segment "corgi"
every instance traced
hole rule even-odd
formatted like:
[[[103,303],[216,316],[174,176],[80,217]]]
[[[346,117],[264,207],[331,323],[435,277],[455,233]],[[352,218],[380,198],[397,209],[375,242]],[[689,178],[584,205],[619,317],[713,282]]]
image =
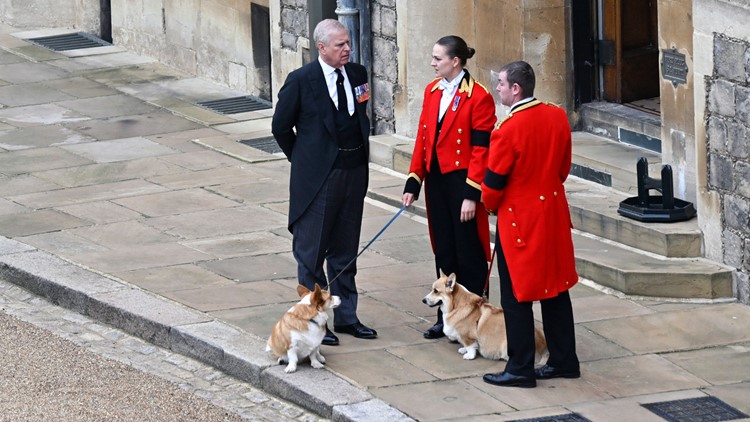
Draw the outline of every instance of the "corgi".
[[[309,356],[312,367],[318,369],[324,367],[325,359],[320,352],[320,347],[326,332],[326,325],[328,318],[327,311],[338,307],[341,302],[340,298],[322,289],[317,284],[312,292],[304,286],[298,285],[297,292],[302,299],[289,309],[274,326],[267,342],[266,351],[271,352],[279,364],[287,363],[285,373],[292,373],[296,371],[298,360]]]
[[[508,352],[504,313],[502,309],[489,303],[483,301],[480,296],[469,291],[456,281],[456,274],[446,276],[441,269],[439,278],[433,283],[431,291],[423,298],[423,302],[431,307],[440,306],[443,314],[444,333],[450,340],[459,342],[462,346],[457,350],[467,360],[475,359],[477,352],[487,359],[496,360],[508,360]],[[535,360],[538,365],[549,356],[544,335],[541,329],[535,326]]]

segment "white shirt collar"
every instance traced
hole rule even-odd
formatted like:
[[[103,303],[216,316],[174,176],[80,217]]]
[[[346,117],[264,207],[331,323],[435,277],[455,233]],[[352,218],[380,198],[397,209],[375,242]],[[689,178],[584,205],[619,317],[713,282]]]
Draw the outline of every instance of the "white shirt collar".
[[[319,55],[318,60],[322,68],[324,75],[329,76],[334,73],[334,71],[337,69],[333,67],[324,62],[320,56]],[[342,65],[341,70],[344,75],[346,75],[344,67]]]
[[[446,90],[450,90],[449,92],[454,90],[458,84],[463,78],[465,74],[465,70],[462,70],[453,80],[449,81],[448,82],[445,78],[441,79],[440,84],[441,89]]]
[[[533,99],[534,101],[534,97],[527,97],[515,103],[507,110],[506,114],[510,114],[515,108],[521,105],[532,101]]]

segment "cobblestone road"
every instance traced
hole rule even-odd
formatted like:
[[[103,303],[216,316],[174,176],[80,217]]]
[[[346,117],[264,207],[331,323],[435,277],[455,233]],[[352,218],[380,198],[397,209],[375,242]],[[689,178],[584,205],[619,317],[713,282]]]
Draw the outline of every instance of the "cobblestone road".
[[[0,421],[74,420],[79,421],[110,420],[168,421],[222,421],[245,420],[270,421],[323,421],[319,417],[289,403],[280,400],[250,385],[194,360],[158,347],[86,317],[57,306],[10,283],[0,280]]]

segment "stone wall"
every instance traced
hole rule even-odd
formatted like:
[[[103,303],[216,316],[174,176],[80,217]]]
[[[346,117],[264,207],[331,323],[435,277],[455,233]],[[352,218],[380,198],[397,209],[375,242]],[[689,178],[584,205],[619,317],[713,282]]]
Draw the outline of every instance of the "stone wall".
[[[750,41],[729,38],[717,33],[714,42],[714,71],[712,77],[707,80],[708,102],[707,124],[708,158],[708,189],[719,194],[722,209],[719,217],[722,223],[723,262],[743,273],[745,282],[750,271],[750,148],[748,144],[750,137]],[[748,295],[746,282],[741,293],[747,303]]]
[[[309,19],[306,2],[302,0],[282,0],[280,3],[280,19],[279,23],[281,34],[281,48],[297,52],[299,48],[298,42],[300,38],[311,40],[312,34],[308,33],[313,29],[309,29],[308,23]]]
[[[705,177],[699,177],[699,222],[706,238],[706,255],[735,268],[736,294],[741,302],[750,305],[750,96],[750,28],[742,23],[750,21],[750,5],[732,0],[695,0],[696,32],[693,39],[697,47],[696,56],[702,58],[701,62],[696,64],[696,75],[700,75],[702,84],[696,84],[696,134],[701,134],[703,139],[699,146],[698,155],[706,169]]]
[[[67,28],[74,29],[94,35],[100,36],[100,0],[0,0],[0,19],[5,22],[17,28]]]
[[[693,33],[692,10],[692,0],[659,0],[658,7],[659,32],[659,48],[684,55],[688,72],[686,76],[687,82],[675,84],[662,76],[660,80],[662,164],[669,164],[673,170],[675,196],[691,202],[696,201],[696,167],[694,125],[694,113],[692,100],[694,93]]]
[[[253,51],[252,22],[254,18],[251,14],[252,4],[268,7],[269,0],[248,1],[244,0],[153,0],[134,2],[130,0],[111,0],[112,20],[112,34],[114,43],[138,54],[153,57],[163,63],[189,73],[209,79],[230,87],[269,99],[271,94],[270,77],[258,73],[264,70],[256,66]]]
[[[395,0],[371,0],[372,47],[373,55],[371,80],[373,97],[372,104],[374,134],[395,133],[395,116],[394,111],[396,94],[402,87],[398,85],[398,53],[399,49],[397,43],[397,13]]]

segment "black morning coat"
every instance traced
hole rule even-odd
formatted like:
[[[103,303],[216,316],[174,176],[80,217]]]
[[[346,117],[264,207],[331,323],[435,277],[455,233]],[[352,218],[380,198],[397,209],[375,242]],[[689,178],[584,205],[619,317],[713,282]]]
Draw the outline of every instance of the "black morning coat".
[[[291,163],[290,188],[290,201],[288,227],[291,233],[293,223],[302,215],[320,189],[330,172],[337,157],[339,144],[334,119],[334,109],[322,68],[318,60],[314,61],[290,73],[279,92],[272,123],[272,132],[277,142]],[[358,102],[356,94],[352,93],[361,129],[366,154],[369,158],[369,142],[370,122],[366,111],[367,101]],[[344,67],[352,89],[368,82],[366,69],[362,65],[355,63],[348,63]]]

